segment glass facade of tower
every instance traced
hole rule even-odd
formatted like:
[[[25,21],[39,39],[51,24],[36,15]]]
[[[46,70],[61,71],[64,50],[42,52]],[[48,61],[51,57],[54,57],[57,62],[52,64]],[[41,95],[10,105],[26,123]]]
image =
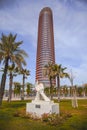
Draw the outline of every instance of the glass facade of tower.
[[[49,80],[46,76],[45,78],[43,74],[43,69],[46,64],[48,64],[48,62],[52,62],[55,63],[55,56],[54,43],[54,39],[53,24],[53,18],[51,9],[48,7],[46,7],[42,9],[39,16],[38,29],[38,34],[37,49],[36,65],[36,80],[38,80],[38,81],[43,83],[47,86],[49,86]],[[55,84],[55,81],[54,82]]]

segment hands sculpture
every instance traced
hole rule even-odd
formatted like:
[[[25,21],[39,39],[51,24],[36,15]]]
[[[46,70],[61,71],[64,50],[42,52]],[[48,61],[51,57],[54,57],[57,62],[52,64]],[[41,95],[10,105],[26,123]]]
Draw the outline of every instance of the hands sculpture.
[[[44,100],[45,101],[50,101],[50,99],[45,95],[44,90],[44,85],[41,83],[38,84],[38,82],[36,82],[35,88],[37,92],[36,94],[35,101],[40,101],[41,99],[40,98],[40,94]]]

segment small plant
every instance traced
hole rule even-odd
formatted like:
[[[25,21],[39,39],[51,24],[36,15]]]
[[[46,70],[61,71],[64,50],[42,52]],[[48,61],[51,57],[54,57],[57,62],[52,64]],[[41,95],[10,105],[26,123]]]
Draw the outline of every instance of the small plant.
[[[54,114],[43,114],[42,117],[42,121],[54,126],[62,124],[65,120],[71,117],[71,114],[69,113],[64,113],[60,115],[58,114],[52,113]]]
[[[30,113],[26,113],[25,110],[20,110],[22,111],[16,111],[14,114],[15,117],[20,117],[29,119],[37,121],[40,120],[38,121],[42,120],[41,121],[53,126],[59,125],[63,123],[65,123],[63,122],[72,116],[70,113],[66,112],[63,113],[59,115],[59,114],[52,113],[54,114],[45,113],[40,117],[39,117],[34,113],[35,114]]]
[[[42,113],[41,120],[44,122],[48,122],[49,118],[48,119],[49,115],[50,114],[45,113],[43,115]]]
[[[63,112],[60,114],[61,116],[64,120],[68,118],[72,117],[72,114],[68,112],[64,112],[63,114]]]
[[[20,117],[20,113],[21,112],[17,111],[12,115],[15,117]]]
[[[17,110],[13,115],[13,116],[18,117],[25,117],[26,116],[25,109],[21,109],[23,110]]]
[[[36,120],[40,120],[40,118],[34,113],[35,114],[30,113],[26,113],[25,110],[20,110],[22,111],[16,111],[13,115],[13,116],[18,117],[20,117],[29,119]]]

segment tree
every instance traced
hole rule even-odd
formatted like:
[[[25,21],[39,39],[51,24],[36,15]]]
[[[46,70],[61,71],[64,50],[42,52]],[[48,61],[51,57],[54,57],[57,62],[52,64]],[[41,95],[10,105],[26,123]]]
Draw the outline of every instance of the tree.
[[[83,96],[83,88],[82,87],[79,87],[77,88],[78,96]]]
[[[50,88],[51,100],[53,98],[52,91],[53,90],[52,79],[54,78],[53,69],[53,63],[52,62],[48,62],[48,64],[44,66],[43,71],[43,75],[48,77],[50,82]]]
[[[84,96],[87,96],[87,83],[85,83],[84,85],[83,83],[84,92]]]
[[[25,56],[28,56],[25,51],[20,49],[19,47],[23,42],[21,41],[17,42],[15,41],[17,36],[18,35],[14,35],[14,37],[11,33],[7,36],[3,34],[2,35],[0,43],[0,63],[3,62],[4,66],[4,71],[2,75],[0,89],[0,104],[1,106],[2,102],[5,86],[7,73],[8,67],[10,62],[16,64],[17,64],[17,66],[21,68],[23,66],[21,65],[26,65],[26,63],[24,59]]]
[[[15,96],[20,95],[21,89],[21,84],[18,82],[14,82],[14,94],[17,95]]]
[[[54,64],[53,69],[54,75],[57,79],[57,83],[58,93],[58,102],[60,102],[60,78],[68,77],[68,73],[63,72],[66,70],[66,66],[64,69],[60,63],[60,65],[56,64]]]
[[[62,89],[63,97],[65,97],[69,94],[68,91],[68,87],[69,86],[65,85],[61,87],[63,88]]]
[[[19,74],[22,74],[23,77],[22,80],[23,81],[22,86],[21,96],[21,100],[24,100],[24,92],[25,80],[27,77],[28,76],[30,75],[30,71],[26,69],[21,68],[23,69],[19,70]]]
[[[9,82],[9,91],[8,100],[10,103],[12,96],[12,91],[13,79],[14,76],[17,76],[17,72],[16,69],[17,69],[14,64],[14,62],[12,65],[8,66],[8,70]]]
[[[27,88],[26,91],[28,96],[31,92],[31,90],[32,84],[30,83],[28,83],[26,84]]]
[[[69,78],[71,84],[72,90],[72,107],[76,108],[77,106],[78,108],[78,105],[76,93],[76,86],[73,85],[74,80],[75,76],[73,74],[71,70],[71,74],[70,72],[68,79]]]

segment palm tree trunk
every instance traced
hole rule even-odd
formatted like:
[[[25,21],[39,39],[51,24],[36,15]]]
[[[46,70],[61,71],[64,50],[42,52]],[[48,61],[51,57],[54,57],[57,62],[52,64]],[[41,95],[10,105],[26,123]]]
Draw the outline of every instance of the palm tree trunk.
[[[24,100],[24,91],[25,79],[25,75],[23,73],[23,79],[22,90],[21,96],[21,100]]]
[[[60,78],[58,74],[57,78],[57,82],[58,94],[58,102],[60,102]]]
[[[53,97],[52,90],[52,79],[50,77],[50,91],[51,101]]]
[[[6,58],[4,70],[4,74],[3,72],[1,81],[0,92],[0,105],[2,105],[2,102],[5,88],[6,78],[8,66],[8,62],[9,58]]]
[[[12,89],[13,77],[12,73],[10,73],[10,76],[9,81],[10,79],[9,83],[10,81],[9,86],[9,94],[8,101],[11,102],[12,94]]]

